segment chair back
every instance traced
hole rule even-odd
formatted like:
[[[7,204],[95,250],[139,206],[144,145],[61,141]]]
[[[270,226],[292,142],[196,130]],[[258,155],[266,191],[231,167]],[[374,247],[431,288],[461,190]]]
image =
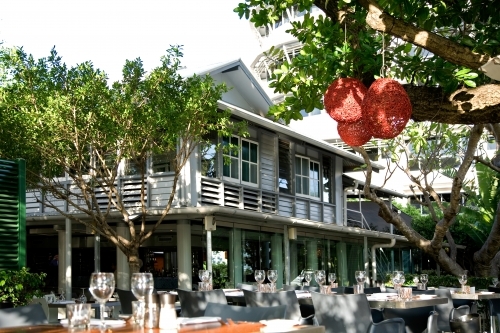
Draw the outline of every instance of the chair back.
[[[300,289],[310,291],[319,292],[320,290],[319,286],[302,286],[302,288]]]
[[[283,290],[287,291],[290,290],[301,290],[302,288],[302,286],[298,285],[291,285],[283,284]]]
[[[407,333],[420,333],[424,331],[428,327],[428,323],[423,319],[429,317],[429,313],[434,312],[434,306],[428,306],[426,307],[419,307],[407,309],[385,308],[383,311],[384,318],[388,319],[391,318],[400,318],[404,319]],[[436,325],[437,323],[437,317],[436,319]]]
[[[239,321],[254,322],[258,322],[261,320],[285,319],[287,306],[283,305],[266,307],[246,307],[233,305],[214,303],[208,302],[203,316],[214,317],[219,317],[226,322],[230,319],[235,322]]]
[[[218,289],[209,291],[190,291],[181,289],[177,289],[179,299],[181,308],[181,316],[186,317],[199,317],[204,316],[205,310],[208,303],[212,303],[227,304],[227,300],[224,293],[222,289]]]
[[[121,314],[127,315],[133,313],[132,308],[132,301],[137,301],[137,298],[133,295],[132,291],[128,290],[116,289],[121,307]]]
[[[427,322],[427,333],[438,333],[438,314],[436,311],[432,311],[429,316]]]
[[[21,326],[30,326],[35,325],[44,324],[48,323],[47,317],[45,313],[41,304],[33,304],[25,306],[4,309],[0,309],[0,328],[14,327]]]
[[[345,292],[345,287],[339,287],[335,288],[331,288],[331,291],[336,293],[339,294],[344,294]]]
[[[381,288],[379,287],[365,287],[363,290],[364,293],[367,294],[379,293],[381,292]],[[354,286],[350,287],[344,287],[344,293],[347,294],[354,294]]]
[[[298,300],[295,291],[283,291],[271,293],[266,293],[243,290],[244,295],[245,299],[246,305],[250,307],[268,307],[273,306],[286,305],[287,309],[285,319],[288,319],[300,321],[302,317]]]
[[[470,310],[469,306],[463,305],[457,308],[454,308],[452,299],[450,289],[444,288],[443,289],[439,288],[439,289],[434,290],[435,294],[439,297],[448,298],[448,303],[435,305],[435,310],[438,314],[438,329],[441,331],[451,332],[450,319],[452,319],[462,315],[468,314]]]
[[[315,315],[315,320],[320,325],[325,326],[325,333],[350,333],[367,332],[372,323],[371,316],[371,312],[366,295],[362,294],[355,295],[353,294],[337,294],[334,296],[311,292]]]

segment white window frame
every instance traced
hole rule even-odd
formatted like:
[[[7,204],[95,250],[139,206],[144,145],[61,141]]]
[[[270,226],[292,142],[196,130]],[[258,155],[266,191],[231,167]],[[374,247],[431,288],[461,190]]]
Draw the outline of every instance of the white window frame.
[[[310,198],[317,200],[321,200],[322,189],[321,186],[322,177],[321,172],[321,163],[317,161],[312,160],[308,157],[299,155],[296,155],[294,159],[295,173],[295,194],[298,196]],[[300,164],[302,166],[304,160],[306,160],[308,165],[307,176],[301,173],[299,174],[296,168],[297,164],[297,159],[301,159]],[[303,189],[299,194],[298,189],[299,185],[297,179],[299,176],[301,180],[306,179],[308,180],[308,193],[303,193]],[[317,178],[311,177],[313,176],[311,168],[312,164],[317,165],[318,171]],[[312,183],[316,181],[317,187],[317,196],[311,195]]]
[[[222,170],[223,180],[230,181],[254,187],[258,187],[260,182],[259,172],[260,168],[259,150],[259,146],[258,142],[232,135],[231,139],[237,138],[239,149],[237,155],[231,152],[228,154],[223,152],[223,159],[230,158],[232,163],[237,163],[238,177],[228,176],[224,175],[224,165]],[[248,161],[243,159],[242,147],[244,142],[256,146],[257,156],[256,162]],[[249,173],[249,177],[251,173],[250,168],[253,166],[256,170],[256,183],[251,182],[243,181],[243,163],[248,163],[250,164]]]

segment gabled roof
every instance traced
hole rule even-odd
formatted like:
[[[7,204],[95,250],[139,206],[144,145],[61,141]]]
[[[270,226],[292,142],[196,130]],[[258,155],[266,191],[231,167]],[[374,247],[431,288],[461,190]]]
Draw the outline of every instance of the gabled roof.
[[[272,101],[264,90],[241,59],[237,59],[231,61],[214,64],[209,66],[192,71],[186,69],[181,71],[181,75],[185,77],[195,74],[200,76],[209,75],[214,79],[216,83],[225,83],[230,90],[222,96],[222,101],[226,102],[261,116],[266,116],[270,106],[273,105]]]

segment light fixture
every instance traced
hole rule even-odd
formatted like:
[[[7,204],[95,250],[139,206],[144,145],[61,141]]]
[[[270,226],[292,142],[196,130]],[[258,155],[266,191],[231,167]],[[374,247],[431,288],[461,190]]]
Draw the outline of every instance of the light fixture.
[[[495,80],[500,81],[500,55],[496,55],[498,56],[492,58],[485,64],[479,68],[479,70],[489,77]]]

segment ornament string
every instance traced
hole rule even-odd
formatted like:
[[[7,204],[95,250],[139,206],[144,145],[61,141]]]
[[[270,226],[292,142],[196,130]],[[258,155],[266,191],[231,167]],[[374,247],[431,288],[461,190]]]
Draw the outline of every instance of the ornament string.
[[[385,78],[386,74],[385,55],[385,33],[382,32],[382,66],[380,70],[380,76],[381,78]]]

